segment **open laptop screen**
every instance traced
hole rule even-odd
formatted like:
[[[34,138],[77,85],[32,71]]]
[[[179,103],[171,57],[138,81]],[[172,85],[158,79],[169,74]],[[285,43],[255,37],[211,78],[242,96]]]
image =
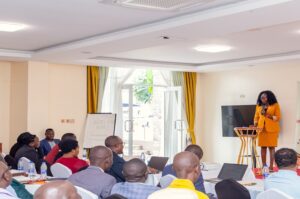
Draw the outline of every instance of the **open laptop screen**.
[[[224,163],[222,168],[218,176],[218,178],[223,180],[228,179],[232,179],[237,181],[241,181],[242,180],[244,175],[246,171],[248,166],[246,165],[234,164]]]

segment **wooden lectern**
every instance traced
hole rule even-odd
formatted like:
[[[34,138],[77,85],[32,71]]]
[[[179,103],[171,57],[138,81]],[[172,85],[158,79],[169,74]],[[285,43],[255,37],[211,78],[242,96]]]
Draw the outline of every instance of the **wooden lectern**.
[[[262,129],[261,128],[253,127],[238,127],[234,128],[235,133],[237,134],[241,141],[241,145],[238,157],[238,159],[237,163],[240,164],[244,164],[245,161],[248,166],[249,162],[249,158],[251,159],[252,165],[253,168],[258,167],[256,168],[261,168],[261,162],[259,157],[260,157],[257,152],[257,140],[258,136]]]

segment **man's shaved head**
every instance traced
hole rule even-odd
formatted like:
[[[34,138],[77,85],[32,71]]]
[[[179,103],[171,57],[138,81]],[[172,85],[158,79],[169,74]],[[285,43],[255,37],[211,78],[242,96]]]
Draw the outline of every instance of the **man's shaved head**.
[[[178,153],[174,158],[173,164],[173,168],[176,173],[176,176],[181,179],[188,179],[194,182],[197,180],[200,174],[199,158],[198,160],[198,158],[194,153],[186,151],[184,152]]]
[[[141,160],[137,158],[134,158],[124,164],[123,169],[123,174],[127,182],[145,182],[148,174],[148,172],[146,164]]]
[[[10,172],[8,167],[4,162],[0,161],[0,188],[6,189],[7,186],[9,186],[12,180],[12,174]]]
[[[105,139],[105,146],[109,148],[114,152],[118,154],[122,154],[123,152],[124,145],[122,139],[120,137],[116,136],[110,136]]]
[[[112,155],[112,151],[108,148],[104,146],[96,146],[91,149],[89,157],[90,163],[92,166],[96,166],[100,167],[104,170],[106,170],[110,168],[112,164],[113,160],[112,161],[113,156]]]
[[[47,183],[42,186],[36,191],[34,195],[34,199],[81,199],[81,196],[78,194],[76,189],[70,182],[60,180],[62,181],[54,181]]]

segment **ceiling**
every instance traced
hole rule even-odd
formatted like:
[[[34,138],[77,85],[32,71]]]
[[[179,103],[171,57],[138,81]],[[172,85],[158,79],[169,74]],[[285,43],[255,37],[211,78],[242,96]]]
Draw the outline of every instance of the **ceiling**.
[[[282,60],[300,59],[300,34],[296,32],[300,30],[300,0],[211,0],[208,4],[195,6],[191,8],[174,11],[159,11],[143,9],[136,9],[102,3],[98,0],[83,1],[79,0],[46,0],[42,2],[38,0],[28,0],[24,1],[11,0],[1,2],[0,13],[0,22],[25,23],[29,28],[14,33],[0,32],[0,59],[15,60],[32,60],[76,64],[85,64],[130,67],[151,67],[170,68],[178,70],[205,71],[223,68],[227,69],[235,65],[244,66],[267,62]],[[232,51],[217,53],[201,53],[192,49],[199,44],[221,44],[233,46]],[[163,39],[162,36],[168,36],[170,39]]]

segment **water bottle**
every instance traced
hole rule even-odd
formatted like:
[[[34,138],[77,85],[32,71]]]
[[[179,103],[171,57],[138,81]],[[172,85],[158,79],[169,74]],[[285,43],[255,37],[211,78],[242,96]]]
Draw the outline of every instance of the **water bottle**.
[[[82,159],[85,160],[87,160],[87,152],[84,148],[83,150]]]
[[[35,176],[35,164],[31,161],[30,160],[28,172],[28,176],[30,180],[33,180]]]
[[[47,166],[45,162],[43,162],[40,169],[41,173],[41,179],[44,180],[47,178]]]
[[[263,178],[266,179],[269,175],[270,171],[269,173],[269,167],[266,165],[264,165],[262,172]]]
[[[140,156],[140,158],[144,163],[146,160],[146,156],[144,152],[142,152]]]
[[[18,171],[24,171],[23,161],[20,159],[18,162]]]

